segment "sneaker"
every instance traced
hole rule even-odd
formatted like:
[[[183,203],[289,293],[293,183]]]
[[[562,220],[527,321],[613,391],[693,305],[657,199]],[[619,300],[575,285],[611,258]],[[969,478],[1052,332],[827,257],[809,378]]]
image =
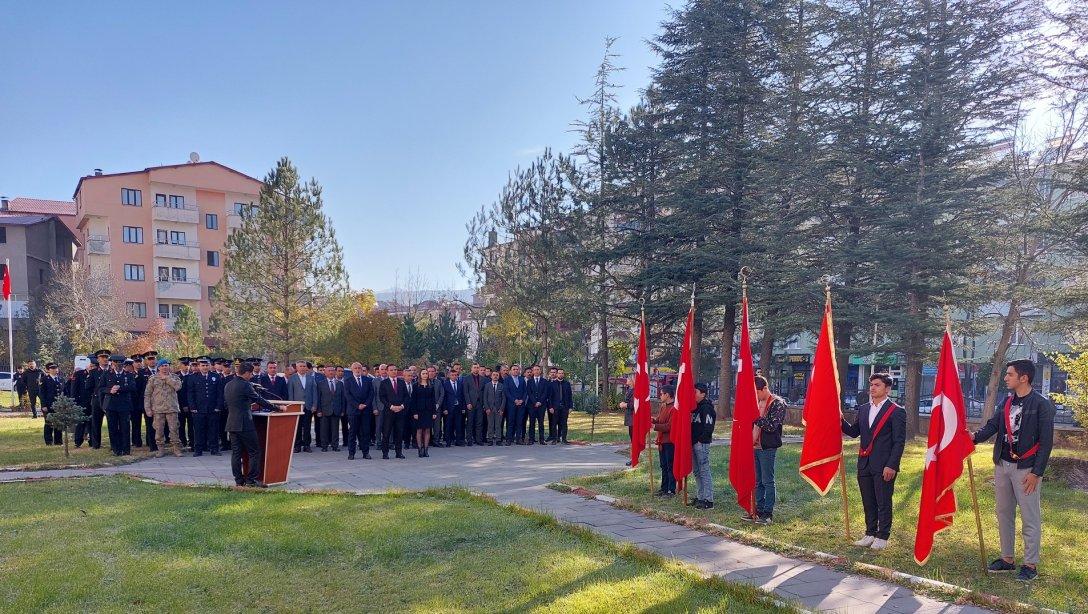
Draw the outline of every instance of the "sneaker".
[[[753,522],[757,521],[758,517],[752,514],[747,513],[743,513],[745,514],[742,514],[741,519],[746,521],[749,522]]]
[[[867,535],[862,538],[854,542],[854,545],[860,547],[869,547],[875,542],[875,537]]]
[[[685,505],[692,507],[697,507],[704,501],[701,499],[697,498],[695,499],[690,501]]]
[[[888,540],[877,538],[875,538],[871,544],[870,548],[874,550],[882,550],[886,548],[888,544]]]
[[[1016,580],[1023,582],[1030,582],[1037,578],[1038,574],[1037,569],[1025,565],[1021,565]]]
[[[698,509],[704,510],[708,509],[712,509],[714,506],[714,502],[704,500],[699,502],[694,506]]]
[[[770,514],[762,514],[757,517],[756,523],[763,525],[768,525],[772,524],[772,520],[773,516]]]
[[[1003,558],[998,558],[989,564],[987,571],[990,573],[1008,573],[1016,570],[1016,564],[1005,561]]]

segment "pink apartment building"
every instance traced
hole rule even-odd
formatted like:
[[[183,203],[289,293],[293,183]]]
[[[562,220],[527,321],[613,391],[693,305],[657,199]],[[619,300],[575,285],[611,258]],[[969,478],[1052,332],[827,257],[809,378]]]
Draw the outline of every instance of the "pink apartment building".
[[[165,318],[169,330],[183,304],[192,307],[206,326],[209,322],[215,286],[222,277],[225,244],[228,233],[241,224],[241,212],[259,201],[260,181],[216,162],[197,162],[146,168],[138,171],[104,174],[99,170],[80,179],[74,194],[78,235],[81,245],[77,252],[78,261],[93,267],[106,267],[111,273],[132,317],[131,331],[145,332],[156,317]]]

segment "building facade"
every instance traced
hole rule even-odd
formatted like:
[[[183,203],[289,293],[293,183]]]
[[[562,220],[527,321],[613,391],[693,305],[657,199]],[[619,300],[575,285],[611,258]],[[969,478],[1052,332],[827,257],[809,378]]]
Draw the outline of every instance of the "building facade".
[[[261,181],[215,162],[196,162],[147,168],[139,171],[104,174],[99,170],[80,179],[74,193],[78,237],[81,245],[76,258],[86,266],[107,268],[131,316],[133,332],[146,332],[155,318],[165,319],[170,330],[183,304],[191,307],[206,327],[211,314],[215,287],[222,278],[225,244],[229,231],[240,226],[242,212],[258,203]]]
[[[71,262],[76,248],[75,237],[62,220],[53,215],[0,211],[0,263],[9,262],[11,267],[12,317],[20,319],[27,318],[27,306],[51,281],[54,267],[65,262]],[[8,315],[6,302],[0,300],[0,318],[6,319]],[[22,324],[14,321],[17,328]]]

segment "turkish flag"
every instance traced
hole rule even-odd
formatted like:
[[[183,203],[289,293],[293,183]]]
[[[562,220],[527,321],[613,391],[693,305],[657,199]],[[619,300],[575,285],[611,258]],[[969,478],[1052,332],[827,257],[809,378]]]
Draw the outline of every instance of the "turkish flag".
[[[730,451],[729,472],[730,483],[736,491],[738,504],[750,514],[755,514],[754,504],[755,474],[753,422],[760,417],[756,396],[754,364],[750,340],[748,303],[746,295],[742,300],[742,323],[737,374],[735,402],[733,416]]]
[[[692,364],[692,343],[694,304],[688,312],[685,334],[681,354],[670,432],[670,440],[674,445],[673,475],[678,482],[684,481],[692,469],[691,416],[696,404]]]
[[[915,541],[914,558],[919,565],[924,565],[930,557],[935,534],[952,526],[957,503],[953,486],[963,472],[965,460],[974,450],[973,437],[967,429],[965,405],[950,333],[945,331],[934,388],[922,484],[919,514]]]
[[[803,408],[802,419],[805,428],[800,460],[800,474],[807,481],[823,496],[829,491],[842,461],[841,400],[841,394],[834,351],[833,322],[830,298],[825,302],[825,309],[814,357],[812,372]]]
[[[651,429],[652,423],[648,366],[647,335],[644,315],[641,322],[641,328],[637,359],[633,396],[631,455],[631,467],[637,466],[641,452],[645,449],[647,435]]]
[[[11,280],[9,270],[10,266],[6,264],[2,266],[4,266],[3,278],[3,284],[2,288],[3,292],[3,300],[10,300],[11,294]]]

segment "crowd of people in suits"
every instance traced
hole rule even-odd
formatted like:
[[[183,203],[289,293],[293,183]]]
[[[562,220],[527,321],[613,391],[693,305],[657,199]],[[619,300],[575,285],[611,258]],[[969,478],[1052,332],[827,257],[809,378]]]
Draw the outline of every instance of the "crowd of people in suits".
[[[416,449],[419,457],[429,457],[431,447],[567,444],[567,422],[573,405],[573,391],[563,368],[532,365],[523,375],[521,365],[497,365],[493,368],[474,362],[466,373],[458,361],[442,371],[433,365],[427,367],[353,363],[348,367],[298,360],[281,371],[278,363],[257,358],[183,357],[172,363],[153,351],[128,357],[99,349],[88,367],[61,379],[53,362],[42,373],[31,360],[18,381],[28,380],[33,416],[37,417],[39,400],[44,415],[60,393],[70,397],[87,411],[87,420],[76,427],[73,444],[101,448],[103,420],[106,424],[111,452],[121,457],[146,444],[159,457],[169,444],[176,456],[187,450],[194,456],[217,455],[230,447],[226,388],[248,364],[249,383],[262,399],[300,402],[303,410],[295,438],[295,453],[338,451],[345,447],[349,459],[371,459],[371,448],[380,449],[383,458],[404,458],[404,449]],[[60,443],[60,434],[46,424],[44,434],[46,445]]]

